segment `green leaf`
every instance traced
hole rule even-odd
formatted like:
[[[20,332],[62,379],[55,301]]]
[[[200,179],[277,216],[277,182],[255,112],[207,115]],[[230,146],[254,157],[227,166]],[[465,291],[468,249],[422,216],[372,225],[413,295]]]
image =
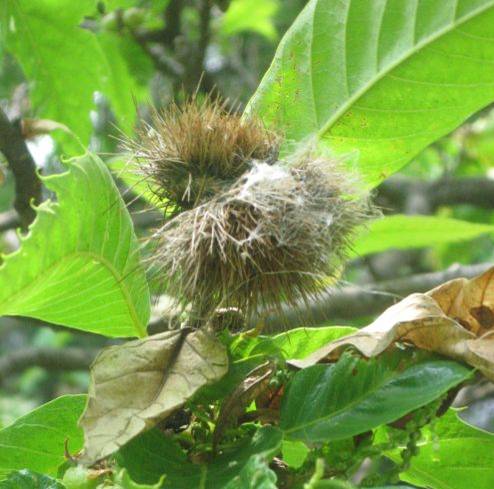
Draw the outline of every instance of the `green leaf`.
[[[27,237],[22,238],[22,246],[18,251],[5,257],[5,262],[0,269],[0,315],[20,315],[32,317],[73,328],[114,337],[144,336],[150,312],[150,301],[146,277],[139,261],[139,245],[133,229],[131,219],[108,170],[98,157],[89,154],[68,163],[69,171],[63,174],[50,176],[43,179],[47,187],[58,195],[58,203],[46,201],[37,208],[37,217]]]
[[[113,489],[161,489],[163,486],[165,480],[165,476],[162,476],[160,480],[155,484],[150,485],[148,484],[140,484],[136,483],[131,479],[129,475],[124,468],[115,475],[114,482],[118,485]]]
[[[135,110],[132,99],[132,81],[121,53],[105,35],[98,37],[88,30],[80,27],[83,17],[94,10],[94,0],[82,0],[75,2],[68,0],[6,0],[0,8],[0,17],[9,28],[6,34],[7,49],[16,57],[23,69],[27,79],[32,85],[30,93],[32,105],[41,117],[51,119],[66,125],[78,136],[84,145],[88,143],[92,128],[89,112],[94,108],[93,95],[98,90],[106,95],[111,102],[117,118],[125,129],[129,129],[135,119]]]
[[[136,108],[133,96],[139,95],[142,99],[141,89],[129,71],[128,65],[122,55],[120,38],[114,35],[102,32],[95,39],[101,53],[101,66],[100,81],[101,85],[100,90],[109,98],[113,110],[124,132],[131,133],[136,116]]]
[[[483,224],[435,216],[416,216],[394,215],[382,218],[371,223],[368,230],[355,240],[354,252],[357,257],[393,249],[403,249],[427,247],[447,243],[469,240],[486,233],[494,233],[494,225]]]
[[[282,444],[282,457],[284,462],[291,468],[295,469],[299,469],[304,463],[308,456],[310,452],[309,448],[302,442],[298,441],[284,440]]]
[[[281,41],[273,62],[247,108],[247,114],[257,112],[269,126],[275,126],[285,134],[289,142],[313,139],[339,156],[354,152],[359,155],[358,166],[365,180],[371,185],[375,185],[403,166],[430,143],[457,127],[472,114],[490,103],[494,98],[494,0],[412,0],[405,2],[378,0],[311,0]]]
[[[279,8],[279,4],[278,0],[233,0],[221,21],[220,28],[220,33],[226,37],[247,31],[256,32],[271,40],[276,39],[277,35],[276,29],[273,23],[273,18]]]
[[[346,352],[335,365],[318,364],[300,371],[294,377],[282,402],[280,426],[288,439],[299,440],[310,442],[320,442],[346,438],[372,429],[382,424],[391,422],[416,409],[429,403],[471,376],[471,370],[455,362],[440,359],[412,351],[397,351],[366,360]]]
[[[263,456],[255,454],[251,457],[238,476],[231,480],[225,487],[225,489],[277,489],[276,483],[277,479],[276,474],[269,468],[267,460]]]
[[[126,468],[133,480],[137,482],[151,484],[156,483],[162,475],[166,475],[164,488],[183,489],[197,488],[206,489],[226,489],[231,481],[238,477],[253,457],[262,457],[270,460],[280,449],[282,436],[280,431],[274,427],[266,426],[259,429],[252,438],[243,439],[235,446],[227,448],[209,464],[193,464],[189,462],[186,455],[177,443],[156,430],[145,433],[132,441],[120,449],[117,459],[120,465]]]
[[[327,326],[310,328],[302,327],[289,330],[274,336],[262,336],[252,337],[241,334],[236,337],[232,342],[230,346],[230,352],[235,360],[244,359],[258,356],[263,358],[267,355],[274,355],[286,359],[302,359],[308,356],[315,351],[327,344],[335,340],[355,332],[355,328],[340,326]]]
[[[197,402],[205,403],[218,401],[231,394],[236,387],[242,382],[249,372],[272,356],[285,359],[302,359],[328,343],[339,338],[355,332],[355,328],[334,326],[335,327],[307,328],[298,328],[281,333],[272,337],[266,336],[251,337],[243,334],[235,335],[228,346],[231,360],[228,372],[219,382],[201,389],[195,398]]]
[[[303,359],[321,347],[335,340],[355,332],[357,330],[353,327],[335,326],[312,328],[296,328],[277,335],[271,338],[267,338],[259,343],[251,352],[251,356],[263,352],[269,352],[270,348],[279,350],[284,359]]]
[[[61,483],[51,477],[26,470],[22,470],[11,473],[7,479],[0,482],[0,489],[65,489]]]
[[[32,84],[31,102],[41,116],[64,124],[80,137],[84,144],[88,142],[91,131],[90,112],[93,108],[93,93],[99,89],[100,53],[93,41],[91,32],[77,27],[85,12],[93,6],[94,2],[90,0],[84,0],[76,2],[55,0],[6,0],[1,13],[11,27],[7,33],[7,48],[19,61],[28,80]]]
[[[58,467],[65,461],[64,454],[64,445],[67,439],[69,450],[75,454],[82,446],[82,432],[77,425],[77,421],[84,408],[86,397],[81,395],[62,396],[38,408],[17,420],[11,425],[0,431],[0,479],[6,476],[9,472],[26,468],[30,470],[46,474],[50,476],[56,476]]]
[[[109,36],[113,38],[118,47],[120,57],[122,57],[127,67],[127,74],[132,77],[132,92],[130,97],[126,94],[129,99],[135,98],[139,101],[143,101],[149,104],[149,83],[154,74],[154,66],[151,58],[135,40],[129,36],[124,36],[113,33],[105,33]],[[136,114],[136,109],[133,105],[133,113]],[[153,7],[158,4],[156,2]]]
[[[446,415],[438,420],[433,426],[427,439],[419,443],[420,449],[418,455],[412,458],[410,468],[399,476],[405,481],[421,487],[429,487],[435,489],[492,489],[494,485],[494,435],[468,425],[459,418],[454,410],[450,410]],[[397,453],[392,459],[400,459]]]

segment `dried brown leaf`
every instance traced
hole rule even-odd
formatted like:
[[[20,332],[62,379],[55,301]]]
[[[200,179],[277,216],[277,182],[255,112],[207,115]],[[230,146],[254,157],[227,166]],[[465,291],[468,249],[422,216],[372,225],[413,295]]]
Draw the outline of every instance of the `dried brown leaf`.
[[[26,118],[21,121],[21,126],[22,136],[26,139],[32,139],[40,135],[44,135],[56,130],[61,130],[68,133],[72,133],[69,128],[63,124],[52,120],[44,119],[32,119]]]
[[[268,361],[253,369],[229,396],[223,401],[216,425],[213,437],[213,446],[217,446],[226,429],[234,424],[250,403],[254,400],[268,388],[271,379],[275,372],[276,366],[273,362]]]
[[[304,368],[319,362],[335,360],[346,347],[354,347],[366,357],[374,357],[398,342],[411,344],[418,348],[438,353],[466,363],[478,369],[487,377],[494,380],[494,302],[494,267],[472,280],[456,279],[448,282],[424,294],[412,294],[389,308],[370,325],[353,334],[329,343],[304,360],[291,360],[290,364],[299,368]]]
[[[472,360],[482,373],[489,379],[494,380],[494,333],[490,332],[480,338],[468,341],[467,344],[469,355],[471,356]]]
[[[203,331],[180,330],[160,334],[105,349],[96,359],[91,370],[91,381],[86,409],[79,422],[84,431],[85,440],[84,451],[81,458],[82,463],[91,464],[113,453],[132,438],[166,418],[183,405],[200,387],[219,380],[228,370],[228,360],[226,349],[215,337]]]
[[[441,285],[433,289],[427,293],[435,300],[446,315],[454,319],[467,329],[473,332],[476,336],[480,336],[490,330],[494,327],[494,266],[481,275],[470,280],[463,278],[452,280]]]

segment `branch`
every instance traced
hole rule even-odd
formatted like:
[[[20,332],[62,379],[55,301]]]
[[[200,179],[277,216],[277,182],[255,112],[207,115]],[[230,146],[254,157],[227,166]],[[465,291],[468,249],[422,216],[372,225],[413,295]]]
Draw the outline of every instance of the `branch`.
[[[394,176],[383,182],[379,188],[379,195],[383,197],[391,203],[400,208],[404,208],[412,195],[419,195],[421,199],[425,201],[431,213],[440,206],[447,206],[463,204],[468,204],[484,208],[490,209],[494,208],[494,180],[480,177],[460,178],[446,178],[435,181],[428,182],[406,177]]]
[[[175,78],[182,78],[185,72],[185,70],[181,63],[171,56],[167,55],[166,48],[167,46],[173,49],[175,39],[180,34],[181,24],[181,15],[183,7],[183,0],[171,0],[168,5],[163,14],[166,28],[152,31],[140,28],[134,29],[129,29],[133,37],[143,50],[151,59],[157,70],[166,75]]]
[[[282,315],[271,314],[266,317],[266,331],[274,331],[284,328],[291,328],[299,326],[318,326],[330,323],[338,325],[338,320],[347,320],[376,315],[382,313],[386,308],[410,294],[418,292],[425,292],[447,281],[460,277],[471,278],[481,274],[493,266],[491,264],[477,264],[479,265],[461,266],[453,267],[444,271],[419,274],[404,278],[390,280],[363,286],[350,285],[344,287],[337,291],[328,289],[319,300],[312,302],[307,305],[301,304],[294,308],[286,308]]]
[[[18,214],[15,210],[10,210],[0,214],[0,232],[6,231],[12,229],[14,229],[20,226],[20,222]]]
[[[159,44],[155,43],[151,45],[154,41],[149,39],[146,31],[136,30],[130,30],[131,33],[135,40],[141,47],[145,53],[149,56],[157,70],[163,74],[175,78],[181,78],[184,73],[184,69],[180,62],[167,55],[163,46]]]
[[[172,45],[175,39],[180,33],[181,25],[180,21],[181,17],[181,13],[183,8],[183,0],[171,0],[168,5],[164,13],[165,27],[162,34],[162,39],[166,45],[167,44]]]
[[[40,367],[52,371],[64,371],[85,370],[89,367],[96,355],[96,351],[86,350],[79,348],[66,348],[62,349],[48,348],[25,348],[3,356],[0,360],[0,386],[12,375],[21,372],[30,367]]]
[[[191,49],[190,58],[187,64],[187,72],[184,78],[184,85],[188,93],[193,93],[198,90],[200,83],[202,89],[208,92],[213,88],[210,80],[207,74],[204,70],[204,65],[207,48],[209,44],[211,35],[210,29],[211,11],[212,4],[211,0],[199,0],[199,38],[197,43],[190,46]]]
[[[0,151],[5,155],[15,179],[15,194],[14,207],[17,211],[19,215],[21,224],[24,229],[35,219],[35,212],[31,205],[31,200],[38,204],[41,200],[41,183],[36,173],[36,165],[29,151],[25,142],[19,125],[11,123],[4,112],[0,108]]]

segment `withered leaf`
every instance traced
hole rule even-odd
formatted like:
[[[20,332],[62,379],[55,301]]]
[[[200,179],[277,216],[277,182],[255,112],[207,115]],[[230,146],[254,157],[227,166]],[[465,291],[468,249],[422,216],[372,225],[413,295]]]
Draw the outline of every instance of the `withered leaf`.
[[[370,325],[352,334],[327,344],[303,360],[292,360],[287,362],[296,367],[304,368],[319,362],[336,360],[345,348],[352,346],[367,357],[375,357],[397,342],[408,343],[418,348],[438,353],[466,363],[478,369],[489,379],[494,380],[494,333],[491,329],[494,325],[494,267],[483,274],[471,280],[457,279],[447,282],[425,294],[413,294],[387,309]]]
[[[70,134],[71,132],[69,128],[63,124],[52,120],[44,119],[32,119],[26,118],[21,121],[21,126],[22,136],[26,139],[32,139],[36,137],[36,136],[48,134],[51,132],[59,129],[65,132]]]
[[[433,289],[427,293],[435,300],[446,315],[455,319],[463,325],[471,330],[476,336],[480,336],[489,330],[494,326],[494,266],[481,275],[470,280],[463,278],[452,280],[441,285]]]
[[[198,389],[221,378],[228,371],[228,359],[226,349],[215,337],[204,331],[179,330],[163,333],[105,349],[97,357],[91,369],[91,380],[86,409],[79,422],[84,431],[85,443],[81,463],[91,464],[113,453],[131,439],[143,431],[150,428],[170,415],[192,397]]]
[[[221,407],[213,436],[213,446],[216,447],[226,429],[233,424],[244,411],[252,401],[256,399],[262,392],[266,390],[272,377],[276,370],[276,366],[274,362],[268,361],[253,369],[229,396],[224,401]]]
[[[494,332],[490,332],[480,338],[473,340],[467,341],[468,353],[472,356],[473,360],[472,360],[482,373],[489,379],[494,380]]]

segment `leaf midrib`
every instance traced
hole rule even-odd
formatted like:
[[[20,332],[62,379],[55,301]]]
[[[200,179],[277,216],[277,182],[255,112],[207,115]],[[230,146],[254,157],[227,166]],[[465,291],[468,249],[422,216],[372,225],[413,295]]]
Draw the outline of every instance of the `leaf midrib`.
[[[403,372],[397,372],[396,370],[392,370],[389,375],[382,377],[384,382],[376,384],[372,389],[366,391],[360,396],[354,399],[353,401],[339,409],[325,416],[323,416],[294,428],[283,430],[286,433],[290,433],[302,430],[325,421],[330,421],[340,415],[352,409],[362,401],[374,395],[378,391],[392,382],[402,377]],[[411,365],[410,368],[417,366],[415,365]],[[408,368],[405,372],[409,370]]]
[[[78,257],[88,257],[93,259],[108,270],[114,278],[117,286],[123,297],[133,323],[137,332],[137,336],[142,337],[146,336],[146,329],[139,319],[137,312],[131,299],[130,294],[125,285],[125,277],[120,275],[116,269],[110,261],[104,257],[94,252],[88,251],[75,251],[65,255],[46,268],[43,268],[27,286],[21,288],[14,293],[10,295],[0,302],[0,310],[7,300],[11,300],[21,294],[26,293],[37,285],[41,274],[48,272],[59,266],[65,261]]]
[[[473,10],[458,21],[454,21],[446,27],[438,31],[434,34],[415,44],[413,48],[402,56],[397,58],[394,62],[380,72],[365,84],[350,97],[347,100],[328,120],[317,133],[317,139],[321,139],[353,105],[356,101],[365,95],[378,82],[402,63],[414,55],[424,47],[434,42],[463,24],[488,10],[494,8],[494,0],[488,4]],[[315,104],[314,92],[312,90],[311,94]],[[311,78],[314,76],[311,71]]]
[[[335,417],[354,407],[358,404],[364,399],[368,397],[373,394],[384,386],[388,384],[390,380],[393,380],[396,371],[391,371],[389,376],[382,377],[384,382],[376,384],[374,388],[366,391],[363,395],[356,398],[353,401],[339,409],[325,416],[320,417],[314,420],[298,426],[298,427],[289,429],[284,431],[288,433],[301,430],[314,425],[323,421],[330,420]],[[305,399],[308,400],[309,396]]]

